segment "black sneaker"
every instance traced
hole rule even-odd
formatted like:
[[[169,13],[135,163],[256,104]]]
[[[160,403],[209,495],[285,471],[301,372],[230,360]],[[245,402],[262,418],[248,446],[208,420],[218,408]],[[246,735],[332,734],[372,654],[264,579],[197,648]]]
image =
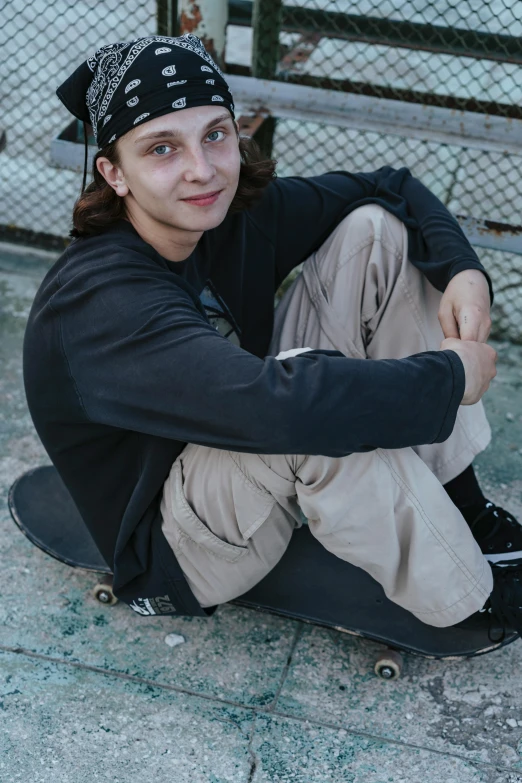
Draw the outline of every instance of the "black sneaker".
[[[493,590],[483,609],[479,613],[489,612],[491,622],[490,627],[496,629],[495,636],[501,626],[506,634],[510,630],[514,630],[522,636],[522,565],[513,565],[507,568],[493,565],[492,569],[494,582]]]
[[[503,646],[519,638],[522,634],[522,565],[513,566],[506,568],[493,565],[492,568],[494,583],[493,589],[483,608],[459,623],[455,626],[474,633],[486,631],[489,639],[495,646]]]
[[[484,555],[489,562],[496,565],[515,566],[519,560],[522,564],[522,525],[503,509],[488,501],[485,507],[470,525],[471,530],[475,537]],[[485,533],[480,532],[485,529]]]

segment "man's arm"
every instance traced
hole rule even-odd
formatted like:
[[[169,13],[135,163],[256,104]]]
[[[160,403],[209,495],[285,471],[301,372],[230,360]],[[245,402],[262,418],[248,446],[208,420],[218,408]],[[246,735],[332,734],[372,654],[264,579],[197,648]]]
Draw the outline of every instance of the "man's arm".
[[[411,177],[404,180],[402,192],[421,230],[415,232],[409,231],[409,258],[426,276],[434,286],[444,293],[439,310],[439,319],[445,337],[482,342],[487,340],[491,328],[490,307],[493,300],[493,291],[491,281],[456,220],[433,194],[417,180]]]
[[[136,262],[131,275],[114,285],[115,276],[107,269],[107,286],[96,280],[97,297],[77,297],[61,303],[63,347],[83,408],[90,420],[110,426],[218,448],[255,453],[298,453],[338,456],[379,447],[396,448],[445,440],[451,433],[465,386],[463,363],[453,351],[433,351],[398,360],[373,361],[348,359],[336,351],[313,351],[279,361],[272,356],[262,360],[221,337],[200,314],[194,302],[166,275],[153,282],[149,266],[142,272]],[[30,382],[32,350],[38,351],[39,330],[33,329],[25,350],[25,365]]]
[[[477,268],[486,277],[492,299],[492,286],[487,274],[456,220],[437,197],[418,180],[413,177],[407,168],[396,169],[386,166],[377,171],[368,173],[330,172],[316,177],[285,177],[276,179],[269,187],[258,208],[251,212],[251,219],[273,242],[276,253],[277,278],[275,282],[277,287],[290,271],[319,247],[343,218],[361,205],[376,202],[400,219],[407,226],[409,243],[409,257],[412,263],[420,269],[438,290],[444,291],[452,278],[464,270]]]
[[[415,228],[408,224],[409,256],[413,264],[419,268],[439,291],[445,291],[450,280],[464,270],[473,269],[480,270],[488,282],[491,302],[494,298],[491,280],[456,220],[438,198],[418,180],[411,176],[405,178],[401,187],[401,194],[406,201],[408,212],[415,222]]]

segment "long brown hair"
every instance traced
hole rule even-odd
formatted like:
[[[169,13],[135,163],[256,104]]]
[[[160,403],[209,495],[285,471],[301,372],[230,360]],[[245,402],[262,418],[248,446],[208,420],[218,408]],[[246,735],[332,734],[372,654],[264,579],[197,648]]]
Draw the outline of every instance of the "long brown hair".
[[[97,152],[93,160],[92,181],[82,193],[75,204],[73,212],[73,228],[70,233],[70,237],[83,237],[102,232],[106,227],[125,216],[125,202],[106,181],[97,169],[96,162],[99,157],[105,157],[115,165],[121,165],[116,141]],[[237,212],[247,208],[261,197],[263,191],[275,176],[276,160],[264,158],[258,145],[253,138],[239,137],[239,146],[241,164],[237,190],[229,208],[229,212]]]

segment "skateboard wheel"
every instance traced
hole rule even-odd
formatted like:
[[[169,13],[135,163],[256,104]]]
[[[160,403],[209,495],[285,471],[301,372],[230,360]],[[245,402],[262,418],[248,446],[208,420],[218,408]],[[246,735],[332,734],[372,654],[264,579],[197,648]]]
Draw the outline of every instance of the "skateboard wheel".
[[[378,677],[388,680],[396,679],[400,677],[403,664],[403,660],[401,655],[393,650],[387,650],[380,655],[375,664],[374,670]]]
[[[99,583],[93,588],[92,593],[93,597],[100,602],[106,605],[115,605],[118,601],[112,590],[112,585],[105,583]]]

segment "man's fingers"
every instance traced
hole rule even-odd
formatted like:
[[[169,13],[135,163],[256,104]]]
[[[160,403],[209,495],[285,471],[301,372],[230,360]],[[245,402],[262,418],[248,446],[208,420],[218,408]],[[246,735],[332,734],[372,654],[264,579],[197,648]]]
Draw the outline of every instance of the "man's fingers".
[[[463,340],[469,340],[479,342],[485,342],[489,334],[491,323],[489,315],[478,308],[463,308],[459,313],[457,318],[459,326],[460,338]]]
[[[479,328],[479,332],[478,341],[486,343],[491,330],[491,319],[488,317],[481,321]]]
[[[479,324],[475,322],[470,319],[464,317],[459,320],[459,329],[460,337],[462,340],[479,342]]]
[[[459,328],[451,307],[449,308],[441,308],[438,314],[438,318],[444,334],[445,338],[455,338],[460,339]]]

